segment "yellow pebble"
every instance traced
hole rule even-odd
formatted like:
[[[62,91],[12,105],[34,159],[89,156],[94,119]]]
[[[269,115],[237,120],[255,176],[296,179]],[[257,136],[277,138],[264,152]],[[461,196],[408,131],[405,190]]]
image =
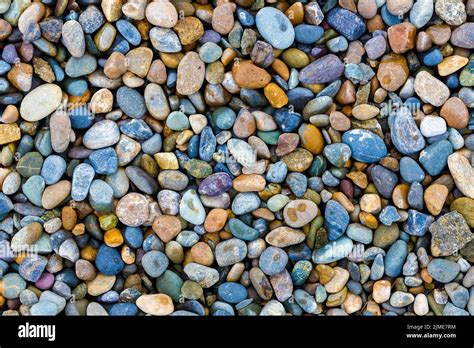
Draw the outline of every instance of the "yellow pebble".
[[[121,256],[125,264],[133,264],[135,261],[135,254],[133,250],[129,247],[127,245],[123,245],[121,251]]]
[[[438,64],[438,71],[440,76],[447,76],[457,71],[462,68],[467,64],[469,60],[468,58],[456,55],[455,55],[444,58],[442,62]]]
[[[377,220],[374,215],[365,212],[361,212],[359,215],[360,222],[364,225],[372,229],[376,229],[377,228],[379,224]]]
[[[269,83],[266,87],[265,85],[264,92],[265,96],[269,101],[271,105],[275,108],[280,108],[287,104],[288,102],[288,98],[286,94],[279,86],[274,83]]]
[[[173,69],[177,69],[179,63],[184,56],[182,53],[166,53],[160,52],[160,57],[166,67]]]
[[[158,153],[154,155],[154,157],[160,168],[164,170],[174,170],[179,169],[179,166],[177,158],[175,154],[171,152],[161,152],[163,153]]]
[[[119,229],[114,228],[113,229],[107,230],[104,235],[104,241],[108,246],[113,247],[117,247],[123,244],[124,240],[122,234]]]
[[[98,250],[90,245],[86,245],[81,251],[80,253],[82,258],[88,261],[93,262],[95,259],[98,252]]]

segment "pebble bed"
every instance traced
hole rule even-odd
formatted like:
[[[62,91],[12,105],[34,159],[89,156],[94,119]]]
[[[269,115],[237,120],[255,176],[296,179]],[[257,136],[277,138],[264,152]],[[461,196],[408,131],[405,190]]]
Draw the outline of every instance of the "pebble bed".
[[[5,315],[161,315],[217,316],[320,315],[474,315],[474,85],[474,0],[326,0],[294,2],[270,0],[169,0],[0,0],[0,314]]]

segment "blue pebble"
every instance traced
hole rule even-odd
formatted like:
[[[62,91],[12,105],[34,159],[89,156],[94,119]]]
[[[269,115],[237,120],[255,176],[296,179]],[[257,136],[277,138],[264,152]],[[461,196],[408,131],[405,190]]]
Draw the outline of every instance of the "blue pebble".
[[[71,195],[72,199],[77,201],[81,201],[85,199],[89,191],[90,186],[95,176],[95,172],[92,166],[86,163],[81,163],[74,169],[72,182]]]
[[[101,295],[96,298],[97,301],[103,303],[114,303],[119,301],[119,297],[120,297],[117,291],[111,290],[110,290],[105,293]]]
[[[227,107],[219,107],[213,112],[212,116],[215,124],[219,129],[224,130],[231,129],[234,124],[236,118],[236,114],[235,113],[231,108]]]
[[[155,133],[155,134],[146,140],[142,143],[141,144],[142,151],[147,154],[152,155],[156,154],[156,153],[161,151],[162,146],[162,142],[161,135],[157,133]]]
[[[431,261],[428,265],[427,269],[430,276],[435,280],[442,283],[448,283],[454,280],[460,271],[460,267],[457,263],[453,261],[440,258],[436,258]]]
[[[134,227],[127,226],[124,230],[124,239],[126,244],[130,247],[134,249],[139,249],[143,242],[143,234],[140,228],[138,227]]]
[[[302,197],[306,191],[307,187],[307,178],[304,174],[296,172],[292,172],[286,177],[286,182],[290,188],[293,193],[298,197]]]
[[[430,215],[425,214],[413,209],[408,209],[408,216],[407,220],[403,226],[404,231],[409,234],[415,236],[421,236],[425,235],[428,230],[429,226],[434,222],[434,217]]]
[[[99,249],[96,258],[95,263],[98,270],[102,273],[106,275],[117,275],[122,271],[124,267],[124,263],[119,252],[115,249],[103,244]]]
[[[112,306],[109,311],[109,315],[112,316],[136,316],[137,312],[138,312],[138,308],[135,304],[131,303],[117,303]]]
[[[266,180],[271,183],[280,183],[284,182],[288,172],[288,169],[286,163],[282,161],[279,161],[272,165],[271,165],[267,172],[266,176]]]
[[[300,243],[300,244],[292,246],[288,249],[288,255],[290,260],[296,262],[302,260],[310,260],[311,258],[312,250],[304,243]]]
[[[381,279],[383,276],[385,268],[383,255],[381,254],[377,254],[371,266],[371,270],[370,279],[375,281]]]
[[[382,138],[367,130],[361,129],[354,129],[344,133],[342,137],[342,142],[348,145],[352,152],[352,157],[357,161],[368,163],[373,163],[378,161],[387,155],[387,149],[382,139]]]
[[[393,172],[380,165],[377,165],[372,168],[371,173],[372,180],[376,187],[378,192],[385,198],[390,199],[393,191],[398,182],[398,176]]]
[[[139,119],[131,119],[124,122],[120,125],[120,131],[131,138],[135,139],[141,142],[147,140],[153,136],[153,132],[149,126],[143,120]]]
[[[238,283],[231,282],[227,282],[220,285],[217,289],[219,298],[223,301],[232,304],[236,304],[246,299],[248,295],[247,290],[244,286]]]
[[[419,161],[427,172],[432,176],[435,176],[441,173],[446,166],[448,156],[453,153],[453,148],[450,142],[446,140],[442,140],[427,147],[421,152],[419,157]]]
[[[346,162],[350,159],[351,155],[351,151],[350,147],[346,144],[342,143],[336,143],[334,144],[330,144],[325,146],[323,152],[328,161],[332,164],[337,167],[343,167]]]
[[[72,288],[76,287],[81,282],[77,277],[75,273],[74,269],[68,268],[63,270],[56,275],[56,281],[64,282]]]
[[[383,5],[381,9],[381,14],[383,21],[388,27],[393,26],[397,24],[401,23],[401,19],[397,16],[390,13],[386,5]]]
[[[121,34],[117,34],[116,38],[112,46],[107,53],[109,55],[113,52],[119,52],[125,55],[127,53],[130,51],[130,47],[129,43]],[[88,37],[87,35],[86,38]]]
[[[193,104],[187,99],[180,99],[179,102],[179,110],[187,115],[195,114],[196,112],[196,110]]]
[[[82,96],[87,91],[88,85],[86,80],[82,79],[68,79],[64,82],[64,86],[66,87],[66,92],[71,95],[76,96]]]
[[[314,99],[314,95],[312,91],[306,88],[302,87],[297,87],[288,91],[287,96],[289,101],[288,103],[289,105],[293,105],[295,111],[300,112],[304,109],[304,107],[310,100]]]
[[[442,53],[438,48],[434,47],[432,48],[431,48],[427,51],[421,54],[421,59],[424,65],[429,66],[435,66],[439,64],[443,59],[444,58]]]
[[[423,209],[423,188],[422,184],[418,182],[415,182],[410,185],[410,187],[407,198],[409,206],[416,209],[421,210]]]
[[[282,108],[275,111],[274,116],[275,121],[283,132],[293,132],[298,128],[302,121],[302,116],[298,113],[287,108]]]
[[[2,75],[6,73],[11,69],[11,65],[5,61],[4,60],[0,60],[0,75]]]
[[[259,267],[265,274],[270,276],[275,275],[283,271],[288,261],[288,256],[284,250],[276,247],[270,246],[263,251],[259,259]]]
[[[26,256],[21,263],[19,269],[19,274],[26,280],[32,282],[36,282],[41,276],[48,262],[48,258],[35,254],[31,254],[33,255]]]
[[[308,179],[308,188],[310,188],[312,190],[319,192],[321,192],[324,187],[324,184],[321,178],[319,177],[312,177]]]
[[[62,69],[60,65],[56,60],[49,57],[47,57],[45,58],[50,65],[52,69],[55,76],[55,80],[58,82],[59,82],[63,81],[65,77],[65,73],[63,69]],[[1,75],[1,71],[0,73]]]
[[[176,87],[177,77],[177,71],[174,69],[169,69],[168,72],[168,76],[167,78],[166,85],[168,88],[172,88]]]
[[[260,236],[257,230],[247,225],[239,219],[235,218],[233,218],[229,220],[228,225],[230,232],[237,238],[247,241],[251,241],[256,239]]]
[[[291,272],[291,276],[294,285],[299,286],[303,285],[311,273],[312,269],[312,263],[309,261],[305,260],[301,260],[301,261],[296,262]]]
[[[66,162],[62,157],[55,155],[49,155],[44,161],[41,171],[41,176],[44,180],[47,185],[51,185],[58,182],[61,178],[65,172],[67,166]]]
[[[130,22],[126,20],[120,19],[115,23],[116,27],[119,32],[128,42],[134,46],[138,46],[141,42],[141,37],[140,33],[136,27]]]
[[[354,41],[358,39],[363,35],[366,30],[366,26],[364,22],[361,17],[354,13],[348,10],[341,8],[334,8],[327,13],[326,18],[328,24],[337,31],[350,41]]]
[[[459,80],[459,75],[456,73],[450,74],[452,75],[447,76],[445,82],[449,89],[454,89],[458,88],[460,83]]]
[[[385,225],[389,226],[393,223],[398,221],[402,218],[401,217],[398,213],[397,208],[391,205],[386,205],[382,210],[379,215],[379,220]]]
[[[425,179],[425,174],[423,170],[415,160],[410,157],[403,157],[400,161],[400,173],[403,180],[410,184],[414,182],[421,182]]]
[[[329,97],[333,98],[336,96],[342,85],[342,84],[341,80],[336,80],[332,82],[327,86],[320,92],[317,95],[317,97],[329,96]]]
[[[295,27],[295,37],[296,41],[301,43],[304,44],[309,44],[307,45],[313,44],[321,38],[324,33],[324,29],[322,27],[314,25],[305,24],[301,24]]]
[[[324,223],[329,232],[329,240],[333,241],[337,239],[343,235],[349,223],[349,215],[342,205],[336,201],[332,200],[329,200],[326,205],[325,209],[324,218]]]
[[[250,12],[243,8],[239,7],[238,7],[236,11],[239,22],[245,27],[250,27],[254,26],[255,22],[255,20],[254,16]]]
[[[192,136],[188,143],[187,153],[190,159],[191,158],[197,158],[199,155],[199,139],[200,141],[199,135],[195,134],[197,135]]]
[[[323,173],[322,178],[323,183],[327,186],[332,187],[338,186],[340,184],[340,180],[336,177],[328,170]]]
[[[89,162],[92,166],[97,174],[112,175],[118,171],[118,159],[117,154],[114,148],[110,147],[93,151],[89,156]]]
[[[268,102],[264,95],[256,90],[253,89],[243,88],[240,91],[240,98],[247,104],[251,107],[262,107],[267,106]]]
[[[215,136],[210,126],[205,126],[200,134],[199,155],[200,159],[207,162],[211,161],[214,153],[216,149],[217,141]]]
[[[394,244],[391,245],[386,255],[385,260],[385,274],[390,277],[394,278],[400,275],[408,253],[408,248],[407,243],[401,240],[397,240]]]
[[[120,109],[128,116],[136,119],[143,118],[146,112],[146,109],[144,97],[140,93],[139,91],[125,86],[121,86],[117,91],[116,96],[117,103]]]
[[[84,105],[80,106],[78,106],[70,110],[68,113],[71,123],[72,128],[79,129],[85,129],[89,128],[92,124],[94,120],[95,117],[93,113],[91,113],[88,107]]]

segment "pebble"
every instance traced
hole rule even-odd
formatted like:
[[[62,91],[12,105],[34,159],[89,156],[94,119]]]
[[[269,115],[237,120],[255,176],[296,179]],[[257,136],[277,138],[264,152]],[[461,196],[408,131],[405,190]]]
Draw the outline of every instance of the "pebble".
[[[262,37],[276,49],[286,49],[293,43],[295,36],[295,32],[293,26],[288,18],[280,11],[271,7],[265,7],[257,12],[255,20],[257,28]]]
[[[449,90],[447,86],[442,82],[433,76],[429,73],[425,71],[421,71],[421,72],[417,74],[415,79],[414,88],[416,93],[424,102],[432,104],[434,106],[442,106],[446,102],[449,97]]]
[[[437,258],[432,260],[428,265],[428,272],[431,277],[437,281],[443,283],[448,283],[452,281],[458,274],[460,270],[458,264],[452,261],[444,259]]]
[[[344,143],[348,145],[351,150],[353,158],[358,161],[366,163],[373,163],[378,161],[387,155],[387,149],[381,138],[377,136],[373,133],[369,131],[362,129],[355,129],[344,133],[342,140]]]
[[[20,106],[20,114],[23,119],[30,122],[38,121],[49,115],[60,105],[62,98],[62,92],[60,87],[55,84],[44,84],[30,91],[23,99]]]

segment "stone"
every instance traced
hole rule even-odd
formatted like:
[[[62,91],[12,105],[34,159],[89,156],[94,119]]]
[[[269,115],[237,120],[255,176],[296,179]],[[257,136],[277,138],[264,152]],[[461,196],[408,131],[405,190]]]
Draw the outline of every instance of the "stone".
[[[295,35],[293,26],[287,17],[280,11],[275,8],[269,7],[265,7],[258,11],[256,18],[256,25],[259,32],[265,40],[271,44],[275,49],[286,49],[293,43]]]
[[[55,84],[44,84],[30,91],[21,102],[20,111],[21,117],[27,121],[33,122],[41,120],[53,112],[60,105],[62,98],[62,92],[60,87]]]
[[[420,71],[416,76],[414,85],[415,91],[417,94],[424,102],[432,104],[434,106],[442,106],[446,101],[449,97],[449,90],[446,85],[426,71]]]
[[[429,230],[432,234],[431,249],[432,255],[436,257],[443,256],[449,256],[461,249],[474,238],[463,216],[457,212],[455,211],[443,215],[436,221],[430,225]]]

